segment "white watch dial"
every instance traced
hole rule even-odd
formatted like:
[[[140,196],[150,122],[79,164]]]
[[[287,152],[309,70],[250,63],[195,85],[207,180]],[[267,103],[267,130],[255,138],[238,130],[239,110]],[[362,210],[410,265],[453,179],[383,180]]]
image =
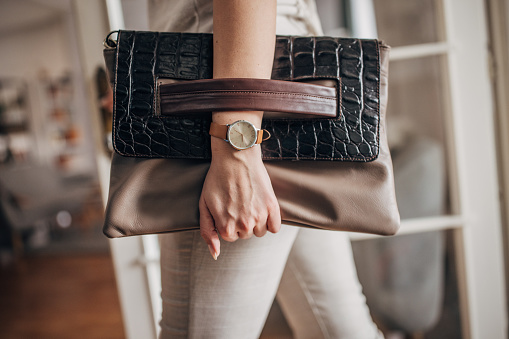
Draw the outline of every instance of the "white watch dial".
[[[231,125],[228,131],[228,139],[232,145],[234,147],[238,149],[245,149],[250,147],[254,145],[257,138],[257,134],[255,126],[251,123],[243,120],[239,120]]]

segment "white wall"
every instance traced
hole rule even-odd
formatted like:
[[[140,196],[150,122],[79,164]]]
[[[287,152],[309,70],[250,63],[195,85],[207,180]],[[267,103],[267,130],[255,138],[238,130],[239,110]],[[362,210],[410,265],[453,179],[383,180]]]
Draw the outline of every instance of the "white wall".
[[[53,21],[45,23],[41,26],[34,27],[30,29],[25,29],[4,34],[0,33],[0,77],[22,77],[28,81],[34,81],[42,69],[47,70],[49,76],[58,76],[71,69],[71,63],[69,53],[65,43],[68,39],[66,25],[63,17],[58,17]]]

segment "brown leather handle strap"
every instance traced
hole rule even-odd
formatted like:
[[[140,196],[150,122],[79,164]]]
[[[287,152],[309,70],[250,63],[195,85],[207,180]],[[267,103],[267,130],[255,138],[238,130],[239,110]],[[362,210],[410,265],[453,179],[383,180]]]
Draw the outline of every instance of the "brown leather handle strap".
[[[305,83],[275,80],[242,78],[225,78],[223,79],[208,79],[180,82],[160,85],[160,114],[165,115],[175,115],[193,113],[217,111],[263,111],[297,113],[322,116],[332,118],[338,116],[338,104],[337,91],[335,87],[330,87]]]

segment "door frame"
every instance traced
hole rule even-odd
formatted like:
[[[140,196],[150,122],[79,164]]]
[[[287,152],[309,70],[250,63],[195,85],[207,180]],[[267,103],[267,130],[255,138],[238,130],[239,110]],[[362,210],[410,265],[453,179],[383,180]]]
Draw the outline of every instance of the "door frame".
[[[495,106],[496,131],[498,156],[501,208],[502,222],[504,234],[504,246],[506,288],[509,292],[509,183],[509,77],[509,1],[486,0],[488,29],[490,37],[490,68]],[[505,303],[509,306],[509,294]]]

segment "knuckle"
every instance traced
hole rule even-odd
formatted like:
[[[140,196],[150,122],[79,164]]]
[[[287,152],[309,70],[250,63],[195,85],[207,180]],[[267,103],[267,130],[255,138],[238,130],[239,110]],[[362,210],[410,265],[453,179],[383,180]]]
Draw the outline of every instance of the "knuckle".
[[[247,239],[250,238],[253,232],[253,224],[248,221],[244,221],[237,224],[237,229],[239,237],[243,239]]]
[[[234,234],[231,230],[227,229],[223,229],[223,230],[219,232],[221,236],[225,239],[232,238]]]
[[[227,241],[234,241],[237,239],[237,235],[235,229],[235,227],[231,225],[227,225],[227,226],[219,230],[219,232],[222,238]]]
[[[239,230],[240,231],[249,231],[254,228],[255,225],[256,227],[256,222],[254,221],[254,217],[249,216],[246,216],[238,218],[237,223],[236,223]]]
[[[275,199],[274,199],[269,202],[269,210],[273,212],[278,211],[279,211],[280,208],[279,205],[278,201]]]
[[[266,227],[256,227],[254,231],[254,235],[257,237],[262,237],[266,234],[267,230]]]
[[[241,216],[240,216],[237,221],[237,224],[248,225],[250,224],[252,220],[251,216],[245,215]]]
[[[248,239],[252,236],[253,232],[253,228],[257,225],[256,224],[251,216],[243,216],[237,220],[236,227],[237,232],[238,230],[238,236],[242,239]]]
[[[272,222],[268,223],[267,227],[269,232],[276,233],[280,230],[281,225],[281,221],[278,219],[273,217]]]
[[[237,236],[233,237],[235,236],[222,236],[222,239],[228,242],[233,242],[237,240],[238,238]]]
[[[237,227],[238,231],[242,233],[246,233],[250,232],[251,228],[250,224],[247,222],[240,222]]]

